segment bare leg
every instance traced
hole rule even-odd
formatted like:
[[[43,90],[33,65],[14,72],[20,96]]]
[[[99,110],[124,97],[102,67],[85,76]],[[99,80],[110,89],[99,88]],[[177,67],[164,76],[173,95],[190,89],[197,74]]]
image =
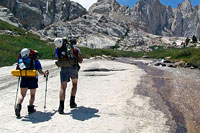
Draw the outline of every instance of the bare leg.
[[[20,94],[18,99],[18,103],[16,107],[15,108],[15,115],[18,117],[20,117],[21,105],[26,95],[28,88],[21,88],[20,91],[21,89]]]
[[[73,108],[77,107],[77,104],[75,102],[75,97],[77,90],[77,85],[78,79],[76,78],[77,79],[72,79],[72,87],[71,94],[70,103],[70,107]]]
[[[78,79],[76,78],[74,79],[72,79],[72,85],[71,96],[75,96],[77,91],[77,87]]]
[[[67,86],[67,82],[65,81],[61,83],[60,94],[60,101],[64,101],[65,99],[65,94]]]
[[[36,89],[30,89],[30,96],[29,105],[33,105],[34,101],[35,101],[35,97]]]
[[[30,89],[30,96],[28,108],[28,113],[31,114],[37,111],[36,110],[35,108],[34,110],[34,105],[33,104],[35,100],[35,97],[36,89]]]
[[[18,99],[18,104],[22,104],[23,101],[26,95],[28,88],[21,88],[21,92]]]
[[[67,81],[65,81],[61,83],[60,94],[60,102],[59,109],[58,110],[59,114],[63,114],[64,112],[64,106],[65,94],[67,86]]]

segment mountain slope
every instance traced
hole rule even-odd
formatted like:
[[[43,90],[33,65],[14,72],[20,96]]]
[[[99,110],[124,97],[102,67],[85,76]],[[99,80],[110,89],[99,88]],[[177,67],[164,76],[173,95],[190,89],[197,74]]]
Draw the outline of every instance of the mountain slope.
[[[135,51],[148,50],[150,45],[172,45],[173,42],[180,44],[181,41],[184,42],[183,38],[170,39],[163,42],[163,36],[174,37],[191,37],[195,34],[199,39],[200,35],[200,6],[196,6],[192,8],[190,0],[184,0],[177,8],[173,9],[169,6],[162,5],[159,0],[141,0],[137,2],[133,8],[122,6],[115,0],[99,0],[91,6],[88,12],[80,4],[67,0],[62,0],[58,1],[54,0],[39,0],[33,1],[29,0],[7,1],[0,1],[0,5],[7,7],[14,15],[18,21],[22,24],[24,28],[33,30],[44,39],[59,37],[65,37],[74,36],[78,38],[80,45],[92,48],[107,48],[119,46],[121,50],[128,50]]]
[[[17,58],[18,54],[22,48],[26,47],[27,48],[31,48],[39,51],[39,54],[40,58],[51,59],[54,57],[53,48],[53,46],[49,45],[44,41],[40,40],[40,37],[36,35],[30,33],[20,28],[18,28],[5,22],[0,20],[0,67],[8,65],[11,65],[17,61]]]

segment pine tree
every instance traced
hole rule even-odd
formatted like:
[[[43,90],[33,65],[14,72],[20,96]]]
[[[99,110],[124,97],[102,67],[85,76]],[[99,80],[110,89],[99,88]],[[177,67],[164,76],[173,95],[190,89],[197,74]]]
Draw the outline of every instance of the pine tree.
[[[192,41],[193,43],[197,43],[197,41],[198,41],[196,36],[194,35],[193,34]]]
[[[187,37],[185,41],[185,45],[187,46],[189,44],[190,40],[188,37]]]

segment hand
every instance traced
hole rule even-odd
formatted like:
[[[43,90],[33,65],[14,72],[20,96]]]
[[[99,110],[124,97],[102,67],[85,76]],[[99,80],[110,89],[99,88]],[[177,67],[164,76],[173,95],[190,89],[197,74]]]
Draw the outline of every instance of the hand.
[[[44,74],[44,77],[47,77],[49,75],[49,71],[47,69]]]

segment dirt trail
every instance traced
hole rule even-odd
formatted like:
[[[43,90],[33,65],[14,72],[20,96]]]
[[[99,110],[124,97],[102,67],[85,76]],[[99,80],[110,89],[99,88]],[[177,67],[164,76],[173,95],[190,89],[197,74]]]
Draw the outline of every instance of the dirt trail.
[[[147,74],[147,75],[142,78],[141,83],[138,87],[137,92],[142,95],[149,96],[153,99],[153,103],[157,106],[154,107],[164,112],[167,116],[168,120],[167,124],[170,125],[171,132],[182,133],[200,133],[200,87],[199,89],[200,83],[200,70],[194,70],[182,68],[156,67],[147,63],[142,63],[145,61],[137,61],[134,59],[127,59],[119,58],[119,61],[134,64],[143,69]]]
[[[149,96],[142,95],[138,93],[140,83],[147,73],[146,73],[141,69],[132,64],[127,64],[114,61],[100,60],[85,60],[81,66],[79,77],[78,91],[76,100],[79,108],[74,109],[70,109],[69,106],[70,89],[67,89],[67,92],[65,104],[65,114],[63,115],[58,114],[57,111],[59,100],[59,86],[60,81],[59,76],[59,69],[54,65],[54,61],[42,61],[44,67],[44,71],[47,67],[50,71],[48,84],[47,101],[47,106],[46,110],[43,110],[46,80],[41,76],[39,76],[39,87],[37,90],[35,105],[36,105],[37,112],[31,115],[27,115],[27,106],[29,98],[29,92],[25,99],[22,106],[21,119],[16,119],[14,112],[14,102],[16,93],[17,79],[9,76],[9,71],[13,68],[11,67],[0,68],[2,75],[7,77],[7,81],[2,76],[0,82],[5,82],[0,91],[1,98],[0,99],[0,132],[17,132],[21,133],[26,132],[50,132],[54,133],[61,132],[78,132],[97,133],[101,132],[112,133],[124,132],[137,133],[167,133],[172,131],[172,123],[170,126],[170,118],[160,110]],[[68,88],[71,88],[71,84],[68,84]],[[13,85],[9,83],[13,81]],[[9,86],[6,89],[5,85]]]

